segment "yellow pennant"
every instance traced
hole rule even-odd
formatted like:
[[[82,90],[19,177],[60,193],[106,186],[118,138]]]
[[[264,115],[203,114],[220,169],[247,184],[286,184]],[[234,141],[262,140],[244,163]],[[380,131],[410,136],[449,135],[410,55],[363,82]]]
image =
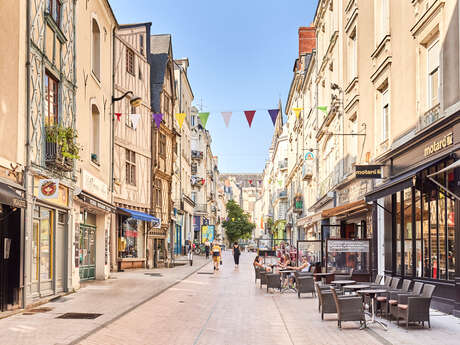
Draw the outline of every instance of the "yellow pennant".
[[[186,117],[186,114],[184,113],[176,113],[175,116],[181,130],[184,121]]]
[[[300,114],[300,112],[304,109],[302,108],[293,108],[294,113],[295,112],[297,119],[299,118]]]

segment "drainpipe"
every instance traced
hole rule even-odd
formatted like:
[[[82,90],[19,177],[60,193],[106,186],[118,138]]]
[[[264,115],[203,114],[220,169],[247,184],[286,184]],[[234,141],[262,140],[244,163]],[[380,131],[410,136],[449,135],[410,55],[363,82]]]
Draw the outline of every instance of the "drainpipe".
[[[114,128],[114,118],[115,104],[112,100],[111,109],[111,169],[110,174],[111,182],[110,180],[111,188],[111,203],[113,206],[114,200],[114,196],[113,198],[114,190]],[[116,26],[114,26],[112,32],[113,36],[112,37],[112,96],[116,95],[115,94],[115,56],[116,30]],[[115,239],[115,244],[117,244],[117,240],[118,236],[117,231],[117,217],[110,216],[114,220],[109,223],[113,224],[114,229],[112,230],[113,235],[111,239],[112,244]],[[118,245],[114,245],[114,249],[111,253],[116,255],[111,257],[111,264],[113,271],[117,267],[118,249]]]
[[[27,305],[26,286],[28,281],[30,268],[27,263],[30,263],[30,256],[29,245],[31,237],[30,234],[30,226],[29,221],[31,221],[33,213],[33,193],[28,193],[29,183],[29,178],[31,161],[30,156],[31,156],[30,149],[30,125],[31,121],[30,102],[30,32],[30,0],[27,0],[26,15],[26,37],[27,41],[26,48],[26,107],[26,117],[27,121],[26,128],[26,162],[24,172],[24,182],[25,194],[27,202],[27,207],[24,213],[24,222],[23,220],[24,227],[21,233],[21,250],[23,254],[23,263],[22,270],[23,268],[22,287],[22,306],[24,309]]]

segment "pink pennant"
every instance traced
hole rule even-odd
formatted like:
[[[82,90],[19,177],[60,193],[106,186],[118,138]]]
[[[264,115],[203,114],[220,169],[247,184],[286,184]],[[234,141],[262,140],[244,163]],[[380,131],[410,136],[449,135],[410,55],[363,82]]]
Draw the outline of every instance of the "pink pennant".
[[[154,120],[157,127],[158,128],[160,127],[163,116],[163,114],[161,113],[156,113],[152,115]]]
[[[229,126],[229,122],[232,115],[232,112],[223,112],[221,113],[224,120],[225,124],[228,129]]]
[[[120,113],[114,113],[114,114],[117,118],[117,119],[119,122],[122,114]]]
[[[250,128],[256,111],[252,110],[249,111],[244,111],[244,113],[248,122]]]

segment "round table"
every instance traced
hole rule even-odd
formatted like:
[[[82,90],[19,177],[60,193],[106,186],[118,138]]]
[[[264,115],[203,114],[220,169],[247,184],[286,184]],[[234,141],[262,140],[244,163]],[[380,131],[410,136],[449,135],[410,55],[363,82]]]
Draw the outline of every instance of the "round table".
[[[375,319],[375,305],[376,295],[380,293],[385,293],[388,291],[384,289],[361,289],[363,290],[358,290],[357,293],[363,295],[369,295],[372,305],[371,322],[370,320],[369,324],[376,323],[381,326],[384,330],[387,330],[387,325],[384,323]]]
[[[353,280],[334,280],[330,282],[332,283],[331,284],[342,286],[343,285],[351,285],[357,282]]]

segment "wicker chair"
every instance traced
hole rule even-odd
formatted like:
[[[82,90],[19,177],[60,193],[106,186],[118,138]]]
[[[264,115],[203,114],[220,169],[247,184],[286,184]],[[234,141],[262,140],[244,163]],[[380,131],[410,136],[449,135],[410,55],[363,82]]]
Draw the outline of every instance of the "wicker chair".
[[[312,276],[296,276],[296,285],[298,296],[299,299],[302,292],[303,293],[311,293],[313,298],[315,295],[315,287],[314,280]]]
[[[337,294],[335,288],[331,287],[332,296],[336,305],[338,326],[341,330],[341,325],[342,321],[359,321],[361,328],[366,327],[366,323],[362,298],[358,296],[348,297],[339,297]]]
[[[376,285],[381,283],[383,276],[379,274],[378,273],[373,284],[377,284]]]
[[[391,291],[390,294],[390,298],[388,302],[389,306],[389,311],[390,323],[393,316],[396,319],[398,319],[398,296],[401,294],[409,294],[415,296],[416,296],[420,295],[424,284],[420,282],[416,282],[415,281],[414,286],[412,291],[407,290],[407,292],[397,291]],[[404,281],[403,283],[403,290],[404,288]]]
[[[269,274],[271,273],[264,270],[263,271],[261,270],[259,274],[260,276],[260,287],[262,288],[263,285],[267,285],[267,274]]]
[[[393,278],[389,276],[385,276],[384,279],[384,283],[382,286],[379,282],[379,284],[372,284],[371,283],[370,288],[389,288]]]
[[[400,278],[393,278],[387,293],[377,296],[378,309],[380,310],[380,314],[383,315],[384,313],[385,317],[387,317],[389,312],[388,307],[388,301],[390,298],[390,292],[408,293],[411,282],[409,279],[404,279],[402,288],[400,289],[397,288],[399,284]]]
[[[260,279],[260,274],[261,268],[259,267],[254,267],[255,271],[255,283],[257,283],[257,280]]]
[[[423,292],[420,296],[406,295],[398,295],[398,317],[397,322],[399,326],[399,321],[400,317],[403,321],[406,321],[406,327],[408,330],[409,322],[422,322],[422,326],[424,327],[424,322],[427,321],[429,328],[431,328],[430,321],[430,307],[432,296],[437,286],[430,284],[425,284],[423,288]]]
[[[320,287],[320,284],[316,283],[315,286],[318,297],[319,303],[319,310],[321,314],[321,319],[324,320],[324,314],[333,314],[337,313],[336,305],[330,289],[326,290]]]
[[[270,288],[274,289],[278,289],[281,291],[282,286],[281,283],[281,279],[280,274],[274,273],[269,273],[265,274],[266,279],[267,291],[268,292]]]

